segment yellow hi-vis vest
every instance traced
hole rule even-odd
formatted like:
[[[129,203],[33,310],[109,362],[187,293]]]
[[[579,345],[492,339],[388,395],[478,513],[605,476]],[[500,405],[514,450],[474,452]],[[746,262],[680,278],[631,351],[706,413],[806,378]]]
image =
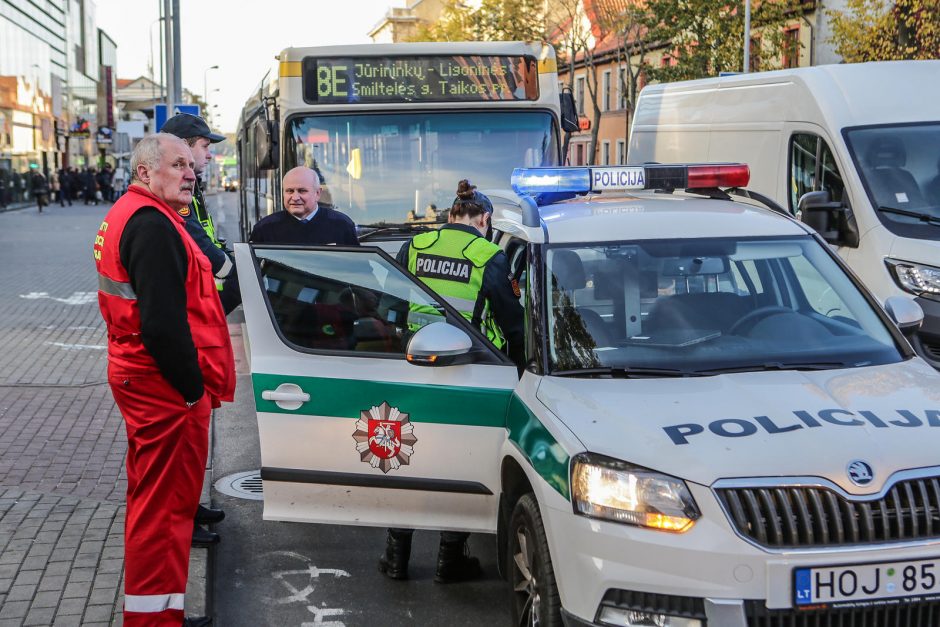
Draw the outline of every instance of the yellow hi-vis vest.
[[[408,270],[439,295],[471,322],[480,324],[481,329],[492,343],[500,349],[505,343],[503,334],[494,321],[488,299],[478,304],[486,264],[500,251],[498,246],[482,237],[456,229],[444,228],[416,235],[412,240],[408,252]],[[430,306],[411,303],[411,311],[440,316],[438,311]],[[474,320],[475,312],[478,317]]]

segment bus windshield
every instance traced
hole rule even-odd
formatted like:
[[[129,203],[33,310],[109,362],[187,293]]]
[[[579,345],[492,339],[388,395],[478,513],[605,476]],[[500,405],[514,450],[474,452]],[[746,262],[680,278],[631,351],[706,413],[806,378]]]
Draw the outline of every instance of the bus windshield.
[[[329,203],[348,215],[359,225],[442,221],[454,198],[458,180],[467,179],[480,188],[508,188],[512,168],[557,165],[559,152],[557,131],[549,111],[481,111],[304,115],[289,120],[287,156],[294,161],[285,165],[285,170],[303,164],[318,171],[323,185],[322,202]]]

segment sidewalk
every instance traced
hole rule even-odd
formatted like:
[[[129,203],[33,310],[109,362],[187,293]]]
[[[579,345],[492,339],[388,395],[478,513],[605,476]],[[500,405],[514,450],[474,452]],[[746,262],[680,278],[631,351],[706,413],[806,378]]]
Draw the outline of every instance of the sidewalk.
[[[0,213],[0,343],[5,348],[0,354],[0,627],[39,625],[102,627],[121,624],[122,591],[126,437],[123,422],[106,383],[106,356],[103,324],[97,308],[95,271],[90,249],[94,234],[109,205],[44,208],[44,212],[16,211]],[[187,601],[188,614],[203,614],[206,550],[194,550],[191,565],[204,574],[191,580]]]

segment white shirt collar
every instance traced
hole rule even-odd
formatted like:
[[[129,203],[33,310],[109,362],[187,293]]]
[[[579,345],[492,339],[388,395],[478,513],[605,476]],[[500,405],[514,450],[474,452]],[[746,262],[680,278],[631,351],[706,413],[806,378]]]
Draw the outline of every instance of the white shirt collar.
[[[299,218],[288,212],[292,217],[301,222],[308,222],[314,218],[320,208],[316,207],[310,214],[303,218]]]

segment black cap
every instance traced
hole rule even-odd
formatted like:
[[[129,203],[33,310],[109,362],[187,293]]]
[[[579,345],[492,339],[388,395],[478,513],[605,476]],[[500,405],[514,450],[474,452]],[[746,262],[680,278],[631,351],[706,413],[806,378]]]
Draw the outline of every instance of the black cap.
[[[225,140],[225,137],[211,132],[207,123],[201,117],[185,113],[180,113],[168,119],[160,130],[160,132],[172,134],[183,139],[198,137],[207,137],[211,143],[217,143]]]

